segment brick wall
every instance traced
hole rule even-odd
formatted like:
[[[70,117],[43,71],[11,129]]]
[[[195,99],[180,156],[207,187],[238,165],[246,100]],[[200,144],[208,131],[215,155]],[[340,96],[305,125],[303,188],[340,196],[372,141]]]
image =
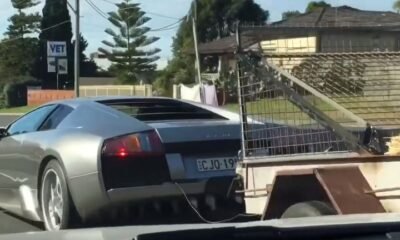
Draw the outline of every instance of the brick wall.
[[[28,90],[27,98],[28,106],[35,106],[47,103],[52,101],[66,99],[71,99],[75,97],[74,91],[64,90]]]

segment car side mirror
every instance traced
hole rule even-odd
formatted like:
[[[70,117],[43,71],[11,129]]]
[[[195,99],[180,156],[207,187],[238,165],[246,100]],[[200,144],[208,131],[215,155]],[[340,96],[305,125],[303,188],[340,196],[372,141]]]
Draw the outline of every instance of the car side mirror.
[[[0,138],[2,138],[8,136],[8,133],[7,128],[1,127],[0,128]]]

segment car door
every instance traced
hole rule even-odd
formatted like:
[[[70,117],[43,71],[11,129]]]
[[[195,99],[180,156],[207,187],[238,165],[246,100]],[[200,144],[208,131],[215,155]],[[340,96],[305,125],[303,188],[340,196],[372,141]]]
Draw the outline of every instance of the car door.
[[[23,172],[16,172],[21,175],[17,177],[24,177],[30,179],[26,184],[32,188],[37,189],[37,171],[39,167],[41,161],[43,157],[43,152],[47,149],[48,143],[53,141],[58,135],[53,131],[64,119],[67,116],[71,113],[73,109],[71,107],[60,104],[46,117],[45,121],[40,124],[39,128],[36,128],[36,130],[25,134],[22,140],[20,153],[21,157],[18,159],[19,165],[26,166],[30,166],[27,168],[25,168]]]
[[[17,212],[20,207],[20,204],[18,196],[18,187],[22,184],[30,185],[34,180],[29,173],[32,169],[34,163],[25,161],[26,157],[24,153],[22,144],[29,133],[37,131],[39,127],[49,115],[56,107],[56,105],[48,105],[37,109],[23,116],[10,125],[7,129],[7,136],[0,138],[0,206],[10,211]]]

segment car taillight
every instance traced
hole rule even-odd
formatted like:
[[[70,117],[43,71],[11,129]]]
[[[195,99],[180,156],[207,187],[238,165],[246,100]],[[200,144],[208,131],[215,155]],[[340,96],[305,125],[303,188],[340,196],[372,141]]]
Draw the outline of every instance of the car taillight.
[[[123,158],[135,156],[141,157],[142,156],[159,156],[164,154],[164,149],[161,141],[156,131],[150,131],[129,135],[123,136],[111,139],[105,141],[102,151],[102,156],[112,157],[116,157]]]

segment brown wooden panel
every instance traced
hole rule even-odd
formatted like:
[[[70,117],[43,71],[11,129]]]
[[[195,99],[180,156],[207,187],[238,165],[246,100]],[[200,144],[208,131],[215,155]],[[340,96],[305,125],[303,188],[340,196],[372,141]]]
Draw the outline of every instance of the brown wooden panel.
[[[332,168],[316,169],[315,172],[317,178],[326,192],[330,200],[339,214],[377,213],[382,213],[386,211],[378,199],[373,195],[365,193],[372,190],[367,181],[358,167],[341,167],[339,168]]]

